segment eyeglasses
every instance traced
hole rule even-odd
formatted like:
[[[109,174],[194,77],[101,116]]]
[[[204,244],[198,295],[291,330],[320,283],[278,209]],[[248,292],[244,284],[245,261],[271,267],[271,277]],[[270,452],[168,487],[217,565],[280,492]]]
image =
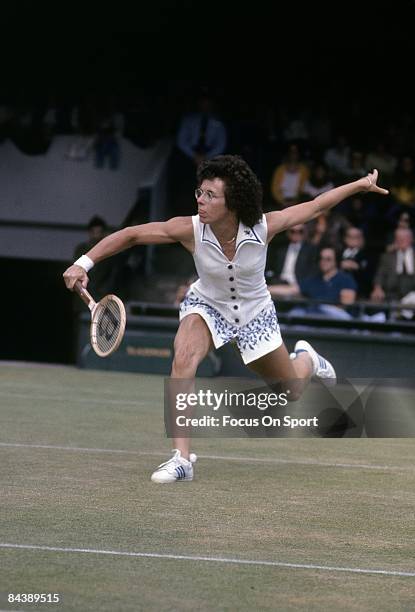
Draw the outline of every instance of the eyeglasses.
[[[213,199],[218,199],[224,197],[224,195],[217,195],[213,193],[210,191],[206,191],[200,188],[197,188],[194,193],[195,193],[195,198],[198,199],[202,197],[208,202],[210,203]]]

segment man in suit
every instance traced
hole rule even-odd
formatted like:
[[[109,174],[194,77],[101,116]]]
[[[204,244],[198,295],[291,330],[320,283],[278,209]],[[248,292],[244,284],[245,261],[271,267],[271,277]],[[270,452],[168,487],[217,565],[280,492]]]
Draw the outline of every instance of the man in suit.
[[[385,300],[400,300],[412,291],[415,291],[415,259],[413,246],[413,232],[409,229],[396,229],[394,235],[393,250],[382,255],[375,277],[373,290],[371,294],[371,299],[375,301],[381,302]]]
[[[347,228],[344,237],[344,247],[341,253],[340,269],[352,275],[356,282],[358,289],[358,297],[367,297],[370,292],[372,282],[373,272],[369,255],[365,248],[365,239],[362,230],[352,226]]]
[[[203,161],[225,153],[228,136],[225,124],[216,113],[214,98],[204,88],[199,95],[195,112],[184,113],[180,119],[180,123],[176,136],[176,140],[169,161],[169,186],[171,213],[176,216],[191,215],[195,214],[194,200],[188,196],[196,186],[196,168]]]
[[[299,281],[317,272],[317,248],[305,241],[305,225],[299,224],[287,231],[288,240],[288,244],[279,248],[276,253],[271,272],[269,270],[267,275],[273,274],[273,277],[268,287],[272,296],[275,297],[292,295],[292,291],[293,287],[297,286]]]

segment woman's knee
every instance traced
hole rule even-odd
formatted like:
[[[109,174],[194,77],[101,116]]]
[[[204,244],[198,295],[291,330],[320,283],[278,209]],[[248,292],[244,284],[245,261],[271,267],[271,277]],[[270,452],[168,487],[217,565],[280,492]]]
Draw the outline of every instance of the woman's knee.
[[[197,347],[185,344],[175,347],[173,362],[173,370],[178,371],[188,372],[192,372],[196,373],[197,368],[203,357]]]

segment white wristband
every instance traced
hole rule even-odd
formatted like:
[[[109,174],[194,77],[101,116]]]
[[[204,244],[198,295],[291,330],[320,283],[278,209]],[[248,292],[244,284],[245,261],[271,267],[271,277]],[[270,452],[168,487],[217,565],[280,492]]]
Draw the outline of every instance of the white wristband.
[[[94,267],[94,262],[86,255],[82,255],[80,258],[75,261],[73,265],[77,265],[81,267],[87,272]]]

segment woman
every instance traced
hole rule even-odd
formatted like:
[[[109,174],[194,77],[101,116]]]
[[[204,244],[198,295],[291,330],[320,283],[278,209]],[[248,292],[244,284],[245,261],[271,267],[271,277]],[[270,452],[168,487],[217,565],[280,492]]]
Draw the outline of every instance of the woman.
[[[281,336],[274,305],[266,285],[264,274],[267,246],[276,234],[296,225],[305,223],[347,198],[361,191],[370,191],[382,194],[389,193],[376,185],[378,174],[376,170],[363,178],[331,190],[310,201],[264,215],[262,211],[262,188],[257,178],[245,161],[237,156],[223,155],[201,163],[198,167],[196,197],[199,213],[192,217],[177,217],[164,222],[154,222],[125,228],[106,237],[68,268],[63,276],[68,289],[72,290],[77,280],[86,288],[88,281],[87,273],[97,262],[135,245],[179,242],[193,254],[199,279],[192,284],[180,307],[180,323],[174,343],[174,356],[171,378],[188,380],[194,378],[199,364],[213,347],[217,348],[230,341],[236,341],[244,363],[266,381],[300,381],[303,388],[312,376],[335,379],[334,367],[303,340],[297,342],[291,360]],[[174,456],[153,473],[152,481],[162,483],[193,479],[194,455],[190,454],[190,438],[175,438]],[[301,388],[291,394],[291,399],[298,399]]]

